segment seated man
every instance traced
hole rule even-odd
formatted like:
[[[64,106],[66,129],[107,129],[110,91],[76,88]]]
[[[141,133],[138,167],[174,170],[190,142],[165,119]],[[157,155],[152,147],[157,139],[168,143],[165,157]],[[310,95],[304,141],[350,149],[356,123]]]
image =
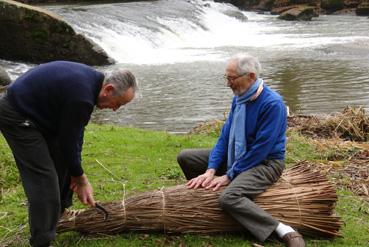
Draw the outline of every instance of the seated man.
[[[284,162],[285,154],[287,119],[286,108],[280,95],[268,87],[259,76],[261,71],[261,66],[257,58],[246,54],[238,54],[230,59],[224,76],[228,86],[233,90],[234,96],[229,115],[224,125],[220,136],[213,150],[197,149],[184,150],[178,155],[177,159],[188,181],[188,188],[195,189],[201,187],[208,189],[218,190],[221,186],[227,186],[220,197],[220,206],[259,240],[263,242],[275,231],[285,242],[287,246],[301,247],[305,246],[302,236],[289,226],[279,222],[252,201],[256,196],[264,191],[279,179],[285,166]]]

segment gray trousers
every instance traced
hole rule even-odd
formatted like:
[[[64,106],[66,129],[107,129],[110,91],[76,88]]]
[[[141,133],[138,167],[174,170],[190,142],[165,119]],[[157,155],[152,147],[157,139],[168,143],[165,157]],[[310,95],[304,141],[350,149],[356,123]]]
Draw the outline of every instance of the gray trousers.
[[[263,192],[274,183],[278,180],[282,173],[285,166],[283,160],[265,160],[263,163],[240,174],[228,185],[222,193],[219,199],[220,207],[241,224],[260,241],[265,241],[271,235],[278,225],[280,223],[251,200]],[[177,157],[177,161],[188,180],[204,173],[207,169],[209,155],[211,150],[209,149],[188,149],[182,151]],[[218,176],[226,174],[226,164],[222,164],[216,174]]]
[[[65,208],[71,206],[73,192],[69,189],[70,181],[70,175],[63,160],[57,140],[40,132],[34,125],[34,124],[19,114],[9,103],[6,97],[0,98],[0,130],[11,149],[17,165],[28,202],[29,222],[31,235],[30,242],[31,246],[48,246],[55,237],[56,231],[56,226],[61,213]]]

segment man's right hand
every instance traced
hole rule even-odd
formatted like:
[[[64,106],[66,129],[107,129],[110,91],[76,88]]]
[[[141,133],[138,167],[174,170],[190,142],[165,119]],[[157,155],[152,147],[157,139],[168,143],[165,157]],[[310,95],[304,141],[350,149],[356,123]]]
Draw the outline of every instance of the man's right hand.
[[[196,189],[200,187],[205,187],[214,179],[215,171],[216,173],[215,169],[208,169],[204,174],[200,175],[197,177],[192,179],[187,182],[187,185],[189,189]]]
[[[77,195],[80,201],[85,205],[89,205],[92,207],[96,206],[95,205],[95,201],[93,195],[93,189],[87,178],[88,177],[84,174],[78,177],[71,177],[71,183],[70,187]]]

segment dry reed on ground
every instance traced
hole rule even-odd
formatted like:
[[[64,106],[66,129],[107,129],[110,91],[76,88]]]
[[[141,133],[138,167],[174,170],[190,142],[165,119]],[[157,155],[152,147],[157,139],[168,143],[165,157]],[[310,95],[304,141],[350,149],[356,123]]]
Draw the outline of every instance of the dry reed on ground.
[[[224,120],[211,120],[203,122],[202,122],[193,128],[189,133],[190,134],[203,134],[210,135],[212,134],[219,135],[220,132],[224,124]]]
[[[363,150],[356,153],[352,156],[348,158],[344,161],[330,161],[327,163],[310,163],[304,162],[315,170],[319,170],[323,174],[329,175],[330,179],[337,187],[349,189],[351,191],[356,195],[369,202],[369,150]]]
[[[121,201],[102,204],[110,214],[105,221],[103,215],[98,209],[89,209],[76,211],[68,216],[62,217],[58,225],[58,232],[75,231],[87,234],[113,234],[128,231],[151,231],[169,233],[203,233],[236,232],[243,230],[242,226],[221,210],[218,205],[220,191],[214,192],[202,189],[192,190],[187,189],[185,185],[177,186],[136,195],[129,198],[125,198]],[[340,220],[333,212],[337,198],[334,187],[330,184],[324,176],[317,172],[313,172],[310,168],[304,165],[299,165],[286,170],[279,181],[253,200],[277,219],[294,227],[302,233],[314,236],[334,237],[339,236]]]
[[[358,141],[369,141],[369,116],[365,115],[365,110],[361,107],[346,107],[342,113],[338,113],[325,119],[319,119],[316,117],[310,117],[306,116],[302,117],[289,117],[289,126],[294,127],[298,130],[303,134],[311,136],[315,136],[325,138],[329,138],[336,137],[347,140]]]
[[[361,107],[346,107],[342,113],[338,113],[334,115],[321,118],[315,116],[295,115],[288,117],[288,127],[297,130],[303,134],[314,137],[329,138],[333,138],[337,137],[342,139],[356,141],[369,141],[369,116],[365,115],[365,110]],[[191,130],[189,134],[219,134],[225,120],[226,116],[221,120],[211,120],[203,122],[198,125]]]
[[[200,134],[213,135],[213,134],[218,136],[219,134],[220,133],[228,114],[229,113],[225,112],[223,114],[223,119],[218,119],[205,121],[200,123],[192,129],[189,133],[190,134]]]

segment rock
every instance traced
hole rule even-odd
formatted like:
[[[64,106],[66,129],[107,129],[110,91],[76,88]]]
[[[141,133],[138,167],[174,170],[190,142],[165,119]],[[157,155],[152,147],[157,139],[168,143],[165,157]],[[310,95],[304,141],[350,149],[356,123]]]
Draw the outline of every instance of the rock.
[[[355,14],[355,9],[353,8],[346,8],[339,10],[332,13],[327,13],[325,14],[340,15],[349,15],[353,16],[357,14]]]
[[[313,7],[305,6],[301,6],[299,7],[293,8],[286,11],[281,14],[278,18],[281,19],[290,21],[294,20],[298,20],[309,21],[315,16],[314,9]]]
[[[274,0],[273,4],[273,8],[283,7],[288,6],[320,6],[320,4],[321,0]]]
[[[0,68],[0,88],[1,86],[5,86],[9,84],[10,84],[11,80],[9,76],[5,70],[1,67]]]
[[[227,10],[223,12],[224,14],[228,16],[233,17],[243,22],[248,20],[247,16],[246,16],[240,11],[231,10]]]
[[[275,0],[273,3],[272,9],[271,10],[271,14],[281,14],[286,11],[290,9],[298,8],[307,7],[307,6],[313,8],[314,13],[313,17],[318,17],[320,13],[320,0],[300,0],[296,1],[290,0]]]
[[[296,8],[296,6],[310,6],[314,8],[314,13],[313,17],[318,17],[320,13],[327,14],[332,14],[339,15],[343,14],[348,15],[355,14],[364,16],[369,14],[368,6],[369,0],[213,0],[216,2],[223,2],[228,3],[243,9],[254,11],[261,13],[265,11],[269,12],[272,14],[280,14],[287,11],[287,10]]]
[[[356,10],[356,15],[361,16],[369,16],[369,1],[365,2],[363,2],[359,5],[358,6]]]
[[[249,9],[253,6],[257,5],[258,4],[258,0],[214,0],[214,2],[228,3],[233,5],[241,9],[246,10],[244,9]]]
[[[359,0],[344,0],[344,4],[345,8],[355,8],[363,1]]]
[[[85,63],[91,65],[104,65],[114,63],[99,46],[90,40],[79,34],[76,34],[72,27],[55,14],[43,9],[23,4],[10,0],[0,0],[0,33],[4,34],[0,40],[0,58],[8,60],[17,60],[35,63],[41,63],[56,60],[68,60]]]
[[[340,10],[344,8],[344,0],[321,0],[321,8],[327,11],[325,12],[328,13],[332,13],[336,11]]]
[[[39,4],[52,3],[50,4],[60,3],[67,4],[65,3],[72,4],[85,2],[90,3],[103,3],[122,2],[129,2],[133,0],[61,0],[63,1],[57,0],[15,0],[15,1],[27,4],[35,4],[35,5]],[[149,0],[141,0],[144,1],[151,1]]]
[[[270,11],[272,8],[274,1],[275,0],[260,0],[259,4],[256,7],[257,10],[262,11]]]
[[[291,6],[277,7],[273,7],[271,11],[271,14],[274,15],[282,14],[282,13],[287,11],[291,9],[296,7],[296,5]]]

